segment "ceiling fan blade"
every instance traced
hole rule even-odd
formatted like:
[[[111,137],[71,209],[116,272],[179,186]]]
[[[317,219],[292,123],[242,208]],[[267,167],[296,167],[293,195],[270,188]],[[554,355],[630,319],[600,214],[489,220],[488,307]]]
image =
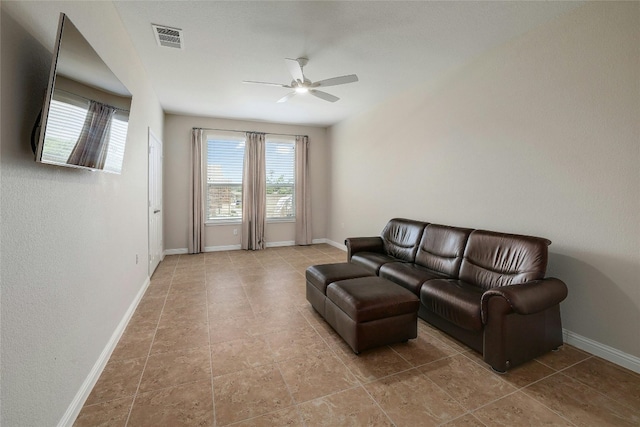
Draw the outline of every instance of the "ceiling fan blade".
[[[288,69],[293,78],[301,83],[303,83],[305,80],[302,69],[299,62],[295,59],[286,58],[285,61]]]
[[[339,100],[340,98],[325,92],[316,90],[308,90],[310,91],[308,92],[317,97],[330,102],[335,102]]]
[[[347,75],[338,77],[331,78],[319,81],[312,84],[313,87],[323,87],[332,86],[350,83],[357,82],[358,78],[356,74]]]
[[[288,88],[292,88],[292,86],[288,85],[281,84],[277,83],[261,82],[257,81],[243,81],[243,83],[254,84],[258,84],[272,86],[283,87]]]
[[[295,91],[291,92],[276,102],[279,103],[283,103],[287,101],[292,98],[292,97],[296,95],[296,92]]]

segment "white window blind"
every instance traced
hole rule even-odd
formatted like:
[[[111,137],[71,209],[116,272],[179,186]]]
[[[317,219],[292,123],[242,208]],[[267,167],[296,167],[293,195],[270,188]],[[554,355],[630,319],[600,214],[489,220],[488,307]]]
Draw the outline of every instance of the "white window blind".
[[[46,143],[43,147],[42,160],[55,163],[66,163],[81,133],[87,112],[87,107],[88,103],[85,102],[80,104],[62,101],[56,97],[51,102],[47,120],[46,138]]]
[[[53,163],[66,163],[79,138],[83,128],[89,105],[88,101],[81,97],[68,93],[56,91],[51,102],[47,120],[46,130],[47,140],[43,148],[42,161]],[[105,163],[104,170],[116,173],[120,173],[123,160],[128,124],[128,120],[126,115],[116,113],[111,123],[109,134],[109,148]]]
[[[293,137],[285,138],[273,138],[267,137],[266,142],[266,151],[265,155],[266,159],[266,213],[267,219],[295,219],[295,140]]]
[[[224,220],[240,220],[242,216],[242,179],[245,143],[243,134],[218,133],[207,136],[206,155],[206,209],[207,221]]]

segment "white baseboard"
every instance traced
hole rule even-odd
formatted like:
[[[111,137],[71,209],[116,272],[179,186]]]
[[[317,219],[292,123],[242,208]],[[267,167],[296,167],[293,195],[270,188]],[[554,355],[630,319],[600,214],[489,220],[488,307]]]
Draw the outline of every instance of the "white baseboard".
[[[280,242],[267,242],[266,245],[267,248],[272,247],[280,247],[293,246],[295,245],[295,241],[282,241]]]
[[[239,250],[241,249],[241,245],[229,245],[225,246],[212,246],[206,247],[204,248],[204,252],[209,252],[226,251]]]
[[[150,283],[148,276],[140,289],[134,300],[131,304],[105,347],[69,406],[58,424],[58,427],[71,427],[75,421],[91,391],[95,385],[103,371],[110,357],[128,324]]]
[[[179,248],[177,249],[168,249],[164,250],[164,256],[169,255],[175,255],[188,254],[188,249],[186,248]]]
[[[640,373],[640,358],[626,353],[572,332],[563,328],[564,342],[575,347],[613,363],[638,373]]]
[[[322,243],[325,243],[342,250],[346,252],[347,250],[347,249],[346,245],[327,239],[322,239],[325,241]]]

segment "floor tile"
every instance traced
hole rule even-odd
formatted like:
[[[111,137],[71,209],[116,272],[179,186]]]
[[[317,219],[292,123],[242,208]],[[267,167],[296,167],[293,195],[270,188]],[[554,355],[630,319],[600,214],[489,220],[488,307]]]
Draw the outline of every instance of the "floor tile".
[[[214,319],[209,319],[209,325],[210,341],[211,345],[222,342],[253,337],[262,333],[258,331],[257,319],[253,316],[245,316],[247,317]]]
[[[367,382],[413,368],[410,364],[389,347],[382,347],[365,351],[357,355],[352,352],[351,347],[340,341],[334,344],[333,348],[337,355],[362,383]]]
[[[141,357],[146,357],[149,353],[156,330],[156,326],[143,325],[139,327],[127,327],[127,328],[121,337],[112,354],[110,360],[120,360],[131,359]]]
[[[172,287],[168,294],[166,299],[165,308],[171,307],[175,308],[184,306],[189,307],[202,305],[206,305],[206,288],[202,285],[202,289],[194,290],[180,290],[172,286]]]
[[[209,345],[209,338],[208,327],[206,323],[199,323],[195,324],[176,324],[157,329],[151,350],[151,354],[195,348]]]
[[[207,308],[205,304],[181,305],[173,305],[168,301],[162,312],[158,325],[159,328],[163,328],[170,327],[178,323],[196,323],[207,324],[208,318]],[[202,300],[204,297],[204,293],[201,298]]]
[[[219,376],[260,366],[273,364],[275,360],[270,347],[264,338],[260,337],[251,337],[242,339],[222,342],[211,345],[211,357],[213,373],[214,376]]]
[[[97,404],[84,406],[74,423],[72,427],[104,427],[125,426],[133,400],[133,396],[125,398]]]
[[[326,343],[310,325],[304,325],[297,329],[288,329],[268,334],[263,335],[271,347],[275,360],[280,361],[303,356],[310,357],[330,350]]]
[[[137,359],[117,360],[109,361],[91,392],[85,404],[90,405],[103,402],[122,398],[135,395],[146,359],[144,358],[135,358]]]
[[[364,386],[374,399],[397,426],[435,426],[464,414],[466,410],[443,390],[430,380],[417,369],[413,369],[369,383]]]
[[[562,373],[596,389],[601,393],[640,412],[640,374],[635,373],[620,367],[596,357],[592,357],[569,368]]]
[[[472,414],[466,414],[456,419],[441,425],[443,427],[488,427]]]
[[[244,301],[231,301],[227,302],[208,304],[209,316],[209,322],[214,321],[231,318],[242,317],[253,317],[254,315],[250,305],[249,305]]]
[[[418,369],[460,403],[466,410],[473,410],[479,407],[515,391],[514,387],[483,368],[479,368],[477,364],[462,355],[458,354],[423,366]]]
[[[458,351],[447,345],[442,341],[424,332],[420,331],[417,338],[409,340],[405,343],[392,344],[391,348],[399,354],[413,366],[417,366],[432,362],[456,354]]]
[[[184,426],[212,426],[214,420],[211,382],[208,380],[200,382],[187,384],[139,394],[134,402],[128,424],[129,427],[150,427],[169,426],[173,427]]]
[[[357,386],[359,382],[347,367],[331,352],[326,352],[289,359],[278,363],[282,375],[295,401],[299,403]]]
[[[301,417],[296,407],[292,407],[274,412],[232,424],[233,427],[281,427],[285,426],[290,427],[303,427],[304,425]]]
[[[555,373],[555,371],[545,365],[544,365],[534,360],[511,369],[504,374],[493,373],[495,375],[499,375],[500,379],[507,382],[516,387],[521,388],[540,380]],[[491,370],[490,366],[483,363],[486,370]]]
[[[600,427],[611,426],[640,426],[640,411],[631,409],[615,400],[607,397],[590,387],[561,373],[557,373],[523,389],[524,393],[534,398],[566,419],[580,426],[596,426]]]
[[[520,392],[516,392],[494,402],[475,411],[474,416],[489,426],[506,426],[510,427],[539,426],[559,426],[573,427],[574,425],[534,399]]]
[[[247,304],[248,300],[245,290],[242,286],[237,286],[233,287],[224,288],[216,287],[209,287],[207,290],[207,299],[209,304],[221,303],[237,301],[241,301]]]
[[[549,352],[535,359],[541,363],[548,366],[553,369],[557,370],[561,370],[566,368],[590,357],[590,355],[572,346],[565,344],[556,351]]]
[[[328,427],[343,426],[393,426],[392,422],[388,418],[366,392],[362,387],[359,387],[316,399],[299,405],[298,407],[306,427],[324,426]]]
[[[280,410],[293,405],[293,401],[284,381],[276,365],[266,365],[213,378],[214,386],[216,425],[221,426],[244,420]]]
[[[209,351],[209,346],[196,348],[151,355],[148,359],[139,388],[139,392],[143,392],[165,388],[187,383],[210,380],[211,376],[211,367]]]
[[[297,330],[301,328],[305,328],[309,326],[309,324],[305,318],[294,307],[286,310],[272,311],[262,312],[258,311],[255,316],[257,321],[255,334],[268,334],[288,330]]]

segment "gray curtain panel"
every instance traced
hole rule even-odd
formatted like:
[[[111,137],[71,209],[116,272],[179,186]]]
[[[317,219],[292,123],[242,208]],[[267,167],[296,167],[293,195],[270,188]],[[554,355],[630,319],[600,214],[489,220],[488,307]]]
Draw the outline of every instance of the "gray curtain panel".
[[[110,128],[112,119],[116,111],[114,107],[91,100],[81,133],[67,161],[68,164],[90,167],[90,168],[103,169],[105,163],[107,150],[109,143]]]
[[[204,133],[202,129],[193,129],[191,139],[191,153],[189,205],[190,209],[189,222],[189,230],[188,253],[193,254],[204,252],[205,243],[204,236],[204,201],[203,184],[204,180],[203,155],[203,135]]]
[[[309,168],[308,151],[309,143],[308,136],[296,136],[295,143],[295,174],[295,200],[296,216],[295,243],[298,245],[310,245],[312,241],[311,216],[311,199],[309,181]]]
[[[242,198],[243,202],[242,223],[242,237],[241,248],[249,250],[259,250],[265,248],[264,232],[266,217],[266,177],[265,154],[265,134],[259,133],[247,132],[246,137],[243,176],[243,183]]]

